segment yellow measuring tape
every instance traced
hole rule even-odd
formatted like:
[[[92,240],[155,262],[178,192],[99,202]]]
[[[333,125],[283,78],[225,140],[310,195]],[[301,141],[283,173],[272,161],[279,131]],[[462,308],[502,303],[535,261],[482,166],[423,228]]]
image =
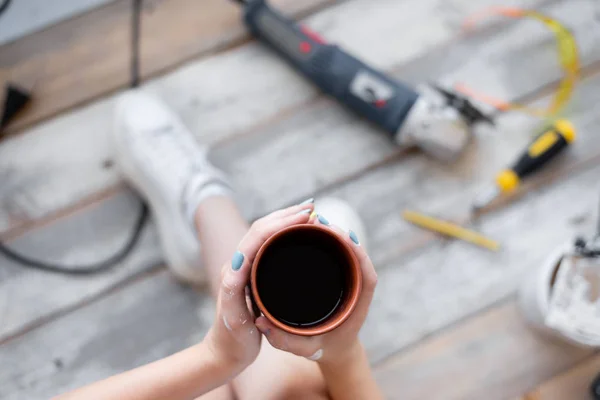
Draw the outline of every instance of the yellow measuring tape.
[[[498,251],[500,247],[499,243],[472,230],[467,229],[457,224],[437,219],[424,214],[409,210],[405,210],[402,214],[403,218],[407,221],[422,228],[426,229],[451,237],[463,240],[492,251]]]
[[[555,34],[560,65],[564,75],[548,108],[537,108],[509,102],[480,93],[462,84],[454,86],[456,90],[477,100],[489,104],[502,111],[518,110],[539,117],[555,120],[570,100],[576,83],[579,79],[580,73],[580,63],[577,45],[574,37],[570,30],[557,21],[536,11],[504,7],[491,7],[466,19],[463,26],[466,30],[471,29],[483,18],[492,15],[501,15],[512,18],[531,18],[541,22]],[[420,227],[454,238],[469,242],[492,251],[498,251],[500,247],[499,243],[479,233],[456,224],[413,211],[405,210],[402,215],[405,220]],[[555,142],[550,142],[553,137],[548,136],[541,141],[538,147],[532,147],[531,152],[542,152]]]
[[[455,85],[457,90],[475,99],[489,104],[502,111],[517,110],[539,117],[552,119],[561,112],[570,99],[575,85],[579,78],[580,72],[580,66],[579,55],[576,41],[569,29],[557,21],[536,11],[504,7],[491,7],[466,19],[462,26],[467,30],[471,29],[483,18],[492,15],[501,15],[512,18],[531,18],[539,21],[546,26],[555,34],[560,65],[565,74],[548,108],[542,109],[504,101],[490,96],[481,94],[464,85]]]

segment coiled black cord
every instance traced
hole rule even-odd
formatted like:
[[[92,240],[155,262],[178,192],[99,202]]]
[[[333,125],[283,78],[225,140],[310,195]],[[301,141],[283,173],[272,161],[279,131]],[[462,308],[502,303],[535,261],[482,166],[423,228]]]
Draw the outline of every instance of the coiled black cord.
[[[4,0],[0,5],[0,15],[7,9],[11,2],[11,0]]]
[[[136,245],[140,238],[144,227],[149,217],[149,210],[147,204],[142,201],[139,215],[136,220],[131,235],[122,248],[113,255],[102,261],[84,265],[69,266],[51,263],[34,259],[16,252],[0,241],[0,252],[10,259],[24,266],[36,269],[50,272],[74,275],[87,275],[94,274],[108,270],[126,258]],[[140,22],[141,18],[142,0],[132,0],[131,49],[131,65],[130,88],[138,87],[140,80],[139,55]],[[5,0],[0,6],[0,16],[8,7],[11,0]]]

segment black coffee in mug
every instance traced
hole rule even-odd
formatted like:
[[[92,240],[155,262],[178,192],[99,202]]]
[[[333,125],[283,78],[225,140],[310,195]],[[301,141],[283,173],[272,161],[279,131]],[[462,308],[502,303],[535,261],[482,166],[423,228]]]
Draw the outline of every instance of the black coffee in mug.
[[[276,319],[287,325],[301,327],[314,326],[326,320],[335,313],[344,298],[346,288],[349,260],[340,243],[329,234],[316,230],[294,230],[275,238],[265,250],[260,259],[257,269],[256,283],[258,292],[266,310]]]

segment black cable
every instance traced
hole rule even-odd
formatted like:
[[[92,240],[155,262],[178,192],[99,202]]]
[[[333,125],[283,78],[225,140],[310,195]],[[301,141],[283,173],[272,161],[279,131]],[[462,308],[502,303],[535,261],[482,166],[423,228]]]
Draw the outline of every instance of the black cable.
[[[148,216],[148,207],[142,202],[142,208],[140,213],[134,226],[133,232],[123,248],[113,255],[103,261],[82,266],[75,266],[71,267],[63,265],[54,264],[30,258],[17,253],[0,242],[0,251],[8,258],[25,266],[41,270],[58,273],[77,275],[86,275],[93,274],[110,269],[125,258],[131,251],[137,243],[139,239]]]
[[[143,0],[132,0],[132,10],[131,33],[131,49],[130,72],[130,87],[134,88],[139,86],[140,78],[139,50],[140,44],[141,9]]]
[[[3,0],[5,1],[0,4],[0,15],[5,12],[8,7],[11,3],[12,0]]]
[[[596,227],[596,236],[599,237],[600,237],[600,203],[599,201],[598,211]]]
[[[123,247],[113,255],[102,261],[93,263],[87,265],[69,266],[54,264],[31,258],[18,253],[8,247],[0,241],[0,253],[2,253],[8,258],[25,266],[32,268],[50,272],[75,275],[88,275],[106,271],[127,257],[138,242],[149,215],[149,209],[146,203],[142,201],[139,215],[134,225],[133,231]],[[130,88],[138,87],[140,80],[139,55],[140,22],[141,18],[142,0],[132,0],[132,20],[131,65]],[[10,2],[10,0],[6,0],[0,7],[0,14],[5,10]]]

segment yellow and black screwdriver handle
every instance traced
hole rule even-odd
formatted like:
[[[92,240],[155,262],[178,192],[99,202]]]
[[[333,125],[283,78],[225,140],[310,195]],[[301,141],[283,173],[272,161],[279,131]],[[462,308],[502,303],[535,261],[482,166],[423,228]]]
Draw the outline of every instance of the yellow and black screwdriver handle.
[[[541,134],[528,146],[527,150],[511,168],[501,171],[496,178],[496,184],[502,193],[507,193],[517,188],[522,180],[537,171],[556,156],[562,152],[571,143],[575,140],[576,136],[575,130],[572,124],[568,120],[560,119]]]

